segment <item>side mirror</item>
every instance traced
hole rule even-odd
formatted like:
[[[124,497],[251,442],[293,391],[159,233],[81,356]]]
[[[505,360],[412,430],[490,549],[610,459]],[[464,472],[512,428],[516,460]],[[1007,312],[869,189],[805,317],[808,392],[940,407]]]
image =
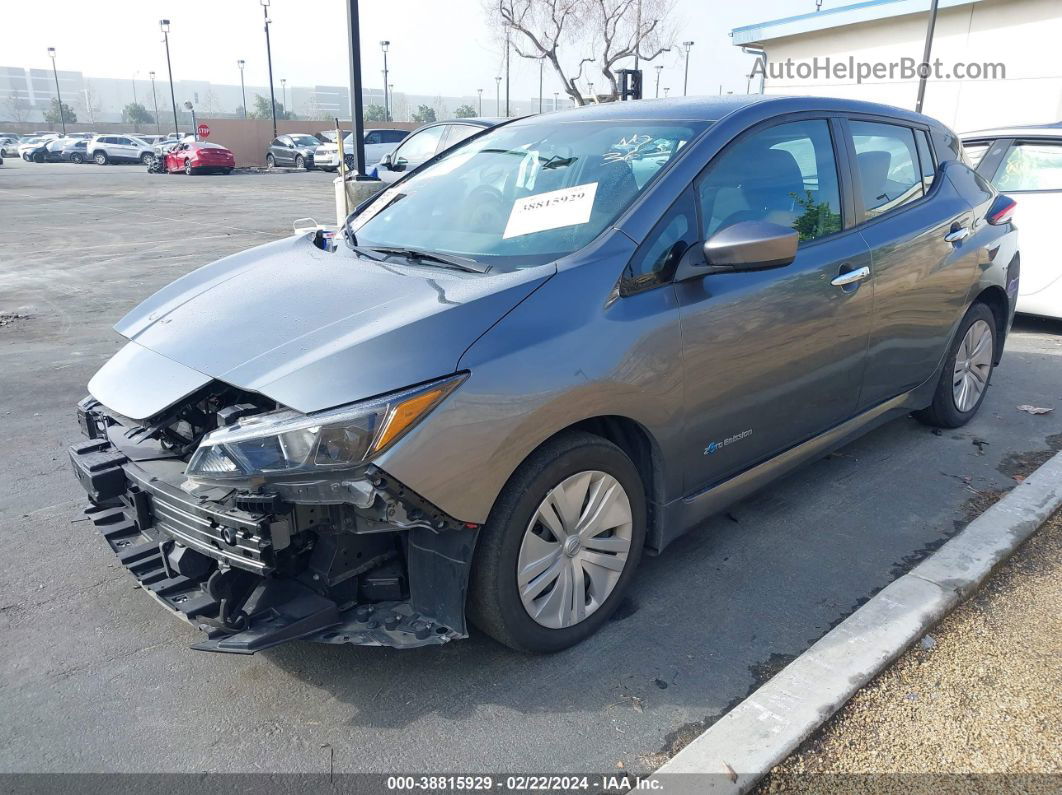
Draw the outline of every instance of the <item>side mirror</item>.
[[[729,226],[717,232],[706,241],[701,249],[703,260],[696,256],[697,248],[693,246],[679,265],[675,277],[676,281],[717,273],[755,271],[780,267],[790,264],[796,256],[799,237],[795,229],[764,221],[742,221]]]

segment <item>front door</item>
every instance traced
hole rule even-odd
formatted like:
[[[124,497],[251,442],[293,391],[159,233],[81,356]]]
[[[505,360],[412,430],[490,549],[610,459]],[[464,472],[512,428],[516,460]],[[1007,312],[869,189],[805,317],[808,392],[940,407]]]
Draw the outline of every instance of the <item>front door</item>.
[[[842,210],[840,143],[834,144],[840,128],[825,119],[810,118],[763,127],[746,134],[714,159],[695,184],[700,210],[701,240],[738,221],[763,220],[795,228],[801,240],[793,263],[771,270],[713,275],[676,284],[681,310],[688,440],[686,467],[688,493],[704,489],[819,434],[854,415],[861,385],[872,318],[874,284],[869,274],[870,250]],[[833,284],[846,273],[854,276],[847,284]]]

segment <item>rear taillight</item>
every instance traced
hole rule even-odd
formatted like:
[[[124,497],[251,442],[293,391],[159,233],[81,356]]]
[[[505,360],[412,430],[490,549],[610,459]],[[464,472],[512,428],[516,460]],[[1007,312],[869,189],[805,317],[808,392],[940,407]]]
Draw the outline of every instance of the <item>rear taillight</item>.
[[[1007,223],[1011,220],[1017,203],[1011,197],[1000,194],[994,201],[991,206],[987,215],[987,220],[990,225],[1001,225]]]

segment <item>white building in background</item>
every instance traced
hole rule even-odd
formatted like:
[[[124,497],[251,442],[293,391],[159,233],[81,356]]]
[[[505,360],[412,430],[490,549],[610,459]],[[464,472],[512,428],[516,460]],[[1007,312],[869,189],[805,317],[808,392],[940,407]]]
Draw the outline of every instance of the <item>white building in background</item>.
[[[940,74],[929,77],[923,110],[959,131],[1062,120],[1062,61],[1057,48],[1062,45],[1062,0],[940,0],[931,59],[940,63]],[[874,101],[914,109],[918,86],[917,75],[902,73],[906,58],[908,68],[921,62],[931,0],[871,0],[861,3],[735,28],[731,33],[733,45],[764,50],[767,61],[764,89],[767,94],[836,96]],[[878,74],[858,80],[858,70],[878,69]],[[759,85],[758,73],[750,82],[754,93]]]

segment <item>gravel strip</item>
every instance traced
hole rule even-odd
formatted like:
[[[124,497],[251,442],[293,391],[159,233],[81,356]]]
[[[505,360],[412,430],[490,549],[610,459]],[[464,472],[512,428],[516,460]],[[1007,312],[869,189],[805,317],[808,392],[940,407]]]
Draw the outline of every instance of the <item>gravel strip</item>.
[[[1062,512],[1055,515],[1007,561],[969,601],[960,606],[885,672],[857,694],[821,730],[762,781],[758,793],[853,791],[853,778],[843,775],[830,776],[813,774],[858,774],[866,777],[860,790],[878,792],[951,789],[960,783],[955,774],[1062,774],[1062,523]],[[966,790],[1047,791],[1060,780],[994,777],[963,779]]]

